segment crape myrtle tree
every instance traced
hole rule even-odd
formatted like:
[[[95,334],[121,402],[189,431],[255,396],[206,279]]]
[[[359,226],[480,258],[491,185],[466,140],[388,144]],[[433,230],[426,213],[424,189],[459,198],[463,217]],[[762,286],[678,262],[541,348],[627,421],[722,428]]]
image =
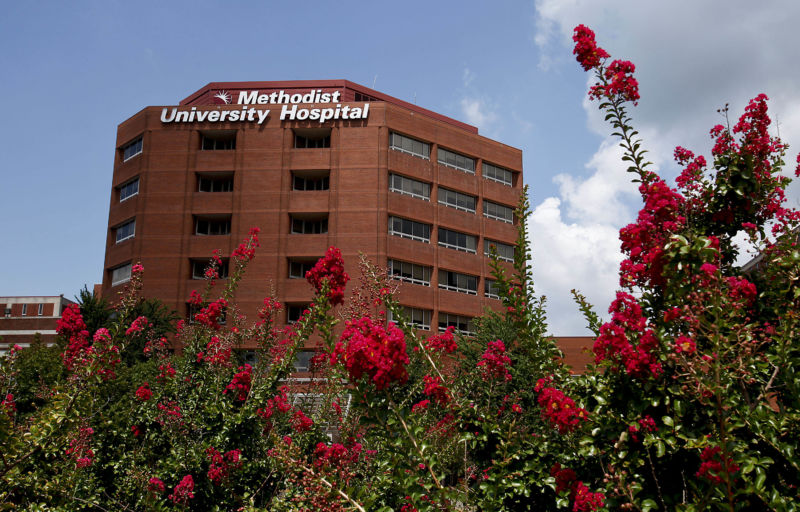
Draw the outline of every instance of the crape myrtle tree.
[[[227,281],[217,283],[221,254],[215,252],[206,271],[207,286],[189,298],[197,310],[190,322],[177,322],[175,338],[184,349],[174,354],[170,342],[138,308],[143,268],[138,264],[109,324],[90,328],[77,307],[66,309],[58,328],[65,344],[60,359],[66,376],[53,384],[44,398],[21,411],[15,404],[21,351],[15,349],[0,361],[0,509],[67,510],[348,510],[371,511],[488,510],[792,510],[798,498],[798,391],[796,339],[799,253],[794,245],[798,213],[783,206],[786,179],[779,174],[785,146],[767,133],[766,97],[756,97],[735,126],[715,126],[712,164],[680,147],[675,156],[685,168],[675,190],[650,170],[627,110],[639,97],[632,63],[612,60],[583,25],[575,30],[577,61],[598,80],[590,90],[619,137],[645,203],[635,223],[622,229],[621,287],[604,324],[579,292],[574,295],[595,334],[594,363],[584,375],[571,375],[547,330],[543,298],[536,296],[530,276],[526,224],[529,207],[524,196],[517,213],[520,219],[518,250],[510,270],[492,259],[503,307],[476,320],[476,332],[465,336],[449,330],[424,337],[404,318],[396,282],[362,257],[359,282],[344,299],[349,279],[339,250],[332,247],[306,276],[317,295],[298,321],[283,328],[273,322],[283,306],[268,296],[255,319],[246,319],[236,307],[236,288],[258,246],[257,228],[230,256],[234,267]],[[731,238],[742,230],[763,252],[761,270],[746,276],[734,265],[736,250]],[[309,339],[318,344],[309,379],[292,379],[293,360]],[[258,345],[256,365],[238,363],[235,348]]]

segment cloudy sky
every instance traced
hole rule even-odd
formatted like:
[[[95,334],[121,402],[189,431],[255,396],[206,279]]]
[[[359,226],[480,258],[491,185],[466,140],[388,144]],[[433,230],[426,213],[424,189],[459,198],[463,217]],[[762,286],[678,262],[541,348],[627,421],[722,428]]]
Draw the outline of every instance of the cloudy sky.
[[[588,78],[571,56],[571,29],[580,22],[594,28],[600,44],[614,56],[635,62],[642,99],[633,114],[654,163],[670,181],[677,173],[670,156],[676,144],[709,155],[708,129],[723,120],[716,110],[728,103],[735,117],[756,94],[765,92],[782,138],[791,144],[800,139],[800,68],[795,64],[799,2],[723,0],[669,2],[574,0],[505,1],[307,2],[99,1],[17,2],[6,5],[0,24],[0,66],[6,70],[0,84],[0,216],[0,295],[75,295],[83,285],[101,281],[116,126],[147,105],[172,105],[211,81],[345,78],[478,126],[480,133],[524,150],[525,182],[531,186],[534,274],[538,291],[548,297],[551,332],[562,335],[584,334],[583,322],[568,292],[577,287],[604,313],[616,289],[619,255],[618,229],[634,219],[640,202],[607,127],[585,96]],[[790,188],[790,200],[797,207],[800,193]],[[800,142],[788,151],[792,162]]]

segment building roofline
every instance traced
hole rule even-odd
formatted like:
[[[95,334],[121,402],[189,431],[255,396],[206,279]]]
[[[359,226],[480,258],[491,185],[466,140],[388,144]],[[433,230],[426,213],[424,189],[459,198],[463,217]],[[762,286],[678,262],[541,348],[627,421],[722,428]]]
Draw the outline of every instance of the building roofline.
[[[462,129],[471,133],[478,134],[478,128],[474,126],[437,113],[350,81],[341,79],[333,80],[306,80],[284,81],[255,81],[233,82],[211,82],[180,101],[179,105],[188,105],[197,100],[210,90],[243,89],[284,89],[291,88],[300,89],[333,88],[349,89],[404,108]]]

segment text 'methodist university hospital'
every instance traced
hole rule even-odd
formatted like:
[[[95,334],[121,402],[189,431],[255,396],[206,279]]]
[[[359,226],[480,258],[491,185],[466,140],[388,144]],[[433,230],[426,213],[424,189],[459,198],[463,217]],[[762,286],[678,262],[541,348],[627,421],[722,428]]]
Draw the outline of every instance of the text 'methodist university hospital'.
[[[265,296],[273,292],[285,307],[280,322],[292,322],[312,299],[313,291],[303,276],[331,245],[341,249],[353,288],[358,283],[358,256],[361,252],[401,282],[399,298],[415,327],[435,333],[451,325],[464,332],[473,331],[473,319],[485,310],[501,308],[490,272],[489,246],[495,246],[501,260],[512,261],[519,220],[513,215],[522,189],[522,151],[479,135],[477,128],[345,80],[210,83],[175,106],[148,106],[118,126],[102,293],[111,300],[130,277],[132,263],[142,262],[144,269],[143,296],[157,298],[188,318],[190,291],[203,288],[202,276],[212,251],[220,248],[225,256],[222,275],[228,272],[228,257],[253,227],[261,228],[260,247],[235,295],[242,313],[253,319]]]

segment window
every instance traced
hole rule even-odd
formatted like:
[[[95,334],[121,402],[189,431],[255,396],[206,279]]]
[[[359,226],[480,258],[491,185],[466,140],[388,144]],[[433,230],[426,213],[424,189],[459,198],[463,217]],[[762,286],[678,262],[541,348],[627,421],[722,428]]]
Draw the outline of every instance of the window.
[[[437,195],[439,204],[442,204],[446,206],[471,213],[475,213],[476,203],[476,199],[475,197],[451,190],[445,188],[439,187]]]
[[[206,269],[210,268],[210,262],[207,260],[191,260],[191,270],[192,272],[191,279],[205,279],[205,275]],[[221,264],[216,265],[217,274],[219,279],[226,279],[229,274],[229,259],[224,259]]]
[[[220,174],[201,174],[197,173],[197,192],[231,192],[233,189],[233,185],[234,177],[232,173]]]
[[[428,160],[430,159],[430,144],[396,133],[390,133],[390,148],[399,151]]]
[[[389,191],[407,195],[428,201],[430,198],[430,184],[395,174],[389,174]]]
[[[143,139],[141,136],[133,141],[122,147],[122,156],[123,162],[128,160],[141,153],[143,149]]]
[[[297,372],[309,372],[311,369],[311,360],[316,354],[314,351],[302,350],[297,352],[296,357],[294,363],[294,370]]]
[[[133,196],[138,194],[139,190],[139,181],[138,177],[133,180],[119,187],[118,186],[119,194],[119,201],[121,202]]]
[[[454,327],[455,329],[463,334],[470,335],[474,334],[474,327],[472,318],[464,316],[440,312],[438,322],[438,330],[443,333],[449,327]]]
[[[296,171],[293,173],[292,188],[296,191],[316,191],[329,190],[329,170],[324,171]]]
[[[500,298],[499,294],[500,290],[495,280],[485,279],[484,282],[485,286],[484,287],[484,296],[488,298],[498,299]]]
[[[477,239],[475,236],[443,228],[439,228],[438,235],[438,245],[453,249],[470,253],[476,253]]]
[[[12,308],[8,307],[6,307],[5,310],[5,317],[11,317],[12,312]]]
[[[425,330],[430,330],[431,316],[431,311],[422,309],[407,307],[402,307],[402,317],[406,322],[415,328]],[[388,319],[390,322],[395,320],[390,310],[389,312]]]
[[[44,304],[40,303],[39,305],[38,303],[38,310],[37,315],[39,316],[43,316]]]
[[[425,286],[430,286],[431,271],[431,267],[424,266],[402,261],[389,259],[388,264],[389,274],[391,278]]]
[[[132,219],[120,225],[115,229],[116,237],[116,244],[135,236],[135,219]]]
[[[437,157],[438,163],[450,167],[457,169],[470,174],[475,174],[475,160],[469,157],[441,148],[437,148]]]
[[[498,220],[502,222],[513,224],[514,218],[514,209],[503,205],[484,200],[483,203],[483,208],[484,216],[488,218]]]
[[[389,216],[389,234],[401,237],[419,241],[426,243],[430,242],[431,225],[426,224],[398,217]]]
[[[237,350],[236,353],[238,357],[240,364],[249,364],[253,367],[257,366],[259,361],[258,352],[251,350]]]
[[[289,279],[305,279],[306,273],[311,270],[314,266],[316,262],[310,261],[301,261],[289,260]]]
[[[27,310],[28,304],[23,304],[22,307],[22,311],[21,315],[24,316],[28,315],[27,314]]]
[[[330,148],[331,142],[331,128],[326,129],[298,129],[294,130],[294,147],[300,149],[315,149]]]
[[[323,234],[328,232],[328,218],[307,219],[291,217],[291,234]]]
[[[440,269],[438,275],[439,288],[472,295],[477,295],[477,288],[478,278],[475,276],[457,273]]]
[[[484,162],[483,165],[483,174],[484,178],[509,186],[512,186],[513,180],[513,172]]]
[[[287,305],[287,323],[291,324],[295,323],[300,320],[300,318],[304,316],[304,313],[307,309],[307,305]]]
[[[223,218],[201,218],[197,217],[195,224],[195,234],[202,236],[229,235],[231,230],[231,217]]]
[[[212,131],[201,133],[201,150],[234,150],[236,147],[236,130],[232,131]]]
[[[130,280],[132,267],[131,263],[130,263],[117,267],[111,270],[111,282],[112,286],[115,286],[121,284]]]
[[[487,257],[491,255],[491,247],[494,246],[499,260],[513,262],[514,260],[515,247],[512,245],[486,239],[484,241],[484,253]]]

